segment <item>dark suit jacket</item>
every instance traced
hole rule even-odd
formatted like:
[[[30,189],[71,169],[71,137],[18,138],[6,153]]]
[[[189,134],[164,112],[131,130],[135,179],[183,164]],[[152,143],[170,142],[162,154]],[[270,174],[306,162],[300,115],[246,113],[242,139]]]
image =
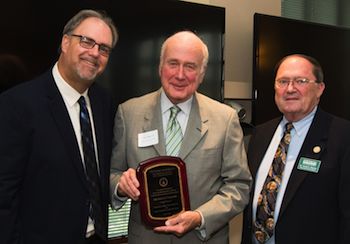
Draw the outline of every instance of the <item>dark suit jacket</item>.
[[[34,80],[23,84],[2,94],[0,98],[0,235],[0,243],[44,244],[52,243],[63,244],[75,244],[80,243],[84,240],[87,226],[89,207],[87,184],[78,145],[71,121],[63,100],[54,81],[51,70]],[[107,222],[107,208],[109,200],[108,188],[109,176],[111,143],[114,113],[111,99],[95,84],[89,90],[97,141],[100,176],[103,196],[104,218]]]
[[[350,137],[350,123],[318,109],[296,161],[288,183],[275,229],[275,236],[276,244],[311,244],[350,243]],[[248,152],[249,167],[254,178],[278,124],[282,118],[278,118],[257,127],[251,139]],[[252,199],[254,192],[254,188],[251,193],[251,201],[244,213],[244,226],[242,243],[251,243],[252,233]],[[321,165],[318,173],[314,173],[298,170],[297,167],[300,157],[321,160]],[[314,146],[319,146],[322,150],[318,153],[313,152]]]

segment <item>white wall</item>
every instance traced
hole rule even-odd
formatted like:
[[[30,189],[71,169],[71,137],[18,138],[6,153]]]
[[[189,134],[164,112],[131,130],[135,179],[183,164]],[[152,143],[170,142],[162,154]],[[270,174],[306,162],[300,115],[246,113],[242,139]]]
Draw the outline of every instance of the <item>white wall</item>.
[[[225,78],[224,97],[226,98],[239,99],[247,99],[251,98],[252,70],[253,30],[253,15],[256,12],[279,16],[281,15],[281,0],[186,0],[184,1],[223,7],[224,7],[226,12],[226,18],[225,49],[224,53],[225,61]]]
[[[251,98],[253,53],[253,16],[255,12],[279,16],[281,15],[281,0],[184,0],[190,2],[212,5],[221,7],[225,7],[226,16],[225,45],[224,55],[225,59],[225,78],[224,97],[228,99],[249,99]],[[241,239],[242,224],[242,215],[239,215],[230,222],[230,244],[239,244]]]

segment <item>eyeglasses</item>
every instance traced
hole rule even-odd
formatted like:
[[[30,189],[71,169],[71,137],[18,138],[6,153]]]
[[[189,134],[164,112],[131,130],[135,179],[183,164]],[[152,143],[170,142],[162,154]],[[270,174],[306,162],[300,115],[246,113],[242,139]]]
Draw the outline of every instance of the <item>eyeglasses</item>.
[[[289,79],[287,78],[283,78],[275,80],[275,86],[278,88],[284,88],[288,87],[290,83],[292,83],[294,87],[298,87],[299,88],[307,86],[310,83],[315,83],[318,81],[316,80],[310,80],[306,78],[298,77],[296,78]]]
[[[80,38],[80,43],[79,41],[80,46],[87,49],[91,49],[96,45],[98,45],[98,49],[99,53],[100,54],[106,57],[108,57],[112,50],[112,48],[104,44],[97,43],[96,41],[91,38],[85,36],[73,34],[70,34],[70,36]]]

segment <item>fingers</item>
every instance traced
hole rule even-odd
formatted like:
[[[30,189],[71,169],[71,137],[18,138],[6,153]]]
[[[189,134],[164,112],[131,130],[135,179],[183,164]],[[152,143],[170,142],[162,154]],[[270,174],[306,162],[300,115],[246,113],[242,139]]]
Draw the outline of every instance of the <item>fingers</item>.
[[[137,201],[140,195],[140,191],[138,190],[139,186],[139,181],[137,180],[136,173],[135,169],[131,168],[128,169],[128,170],[123,173],[119,181],[118,186],[118,194],[121,196],[127,196],[134,200],[135,201]]]
[[[165,226],[162,226],[154,228],[154,231],[172,233],[178,236],[181,236],[191,230],[195,228],[201,224],[201,217],[199,213],[195,211],[187,211],[185,212],[180,214],[167,220],[165,223]]]

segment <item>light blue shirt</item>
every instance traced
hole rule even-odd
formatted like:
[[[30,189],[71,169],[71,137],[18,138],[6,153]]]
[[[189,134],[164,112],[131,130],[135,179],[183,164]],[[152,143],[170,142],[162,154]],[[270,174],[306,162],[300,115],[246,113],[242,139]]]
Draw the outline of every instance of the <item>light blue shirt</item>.
[[[182,110],[177,114],[176,120],[177,119],[181,127],[182,133],[184,136],[186,130],[187,124],[189,117],[191,109],[193,97],[193,94],[189,99],[182,103],[175,104]],[[163,126],[164,138],[166,141],[166,129],[167,125],[170,115],[170,108],[174,106],[174,105],[169,99],[166,95],[164,91],[162,89],[161,94],[161,104],[162,120]],[[201,226],[197,227],[196,230],[199,231],[200,235],[204,238],[206,237],[205,226],[205,221],[203,215],[200,211],[196,211],[201,215]]]
[[[282,202],[288,182],[303,143],[312,122],[317,109],[317,105],[311,113],[302,119],[296,122],[293,122],[293,128],[291,131],[291,140],[290,144],[288,148],[287,157],[281,184],[279,190],[276,201],[275,211],[274,215],[275,223],[277,223],[280,210]],[[273,158],[284,132],[285,124],[289,122],[283,117],[276,130],[267,150],[258,170],[256,175],[255,188],[254,194],[252,212],[253,210],[253,224],[255,221],[258,198],[262,189],[264,183],[273,160]],[[274,234],[266,244],[275,244]],[[258,243],[253,234],[253,243],[259,244]]]
[[[185,135],[185,131],[186,129],[189,116],[191,109],[192,102],[193,98],[193,96],[192,95],[189,99],[182,103],[176,104],[181,110],[177,115],[176,119],[177,119],[180,125],[182,132],[183,135]],[[162,122],[163,124],[164,140],[166,136],[166,129],[167,125],[170,115],[170,108],[174,106],[174,105],[169,99],[166,95],[162,89],[161,96],[161,104]]]

